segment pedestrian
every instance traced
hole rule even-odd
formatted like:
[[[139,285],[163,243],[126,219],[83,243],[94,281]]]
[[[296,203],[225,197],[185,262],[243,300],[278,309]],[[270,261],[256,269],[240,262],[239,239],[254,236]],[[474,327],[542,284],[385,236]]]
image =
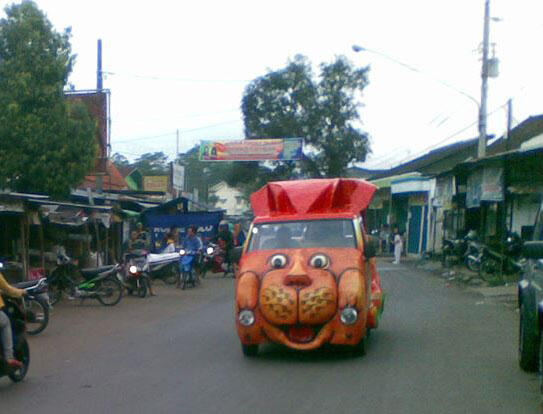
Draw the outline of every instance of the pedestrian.
[[[401,253],[402,253],[403,248],[403,244],[402,237],[397,226],[394,229],[394,255],[395,259],[392,264],[400,264]]]

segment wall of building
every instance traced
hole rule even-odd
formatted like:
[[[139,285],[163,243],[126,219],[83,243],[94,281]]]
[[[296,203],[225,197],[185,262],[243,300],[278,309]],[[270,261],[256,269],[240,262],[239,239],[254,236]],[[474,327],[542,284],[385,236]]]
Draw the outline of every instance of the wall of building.
[[[234,188],[230,187],[225,183],[219,183],[209,189],[209,196],[215,195],[219,200],[215,203],[215,207],[226,210],[226,215],[238,215],[242,214],[250,209],[248,203],[244,200],[243,195],[240,191]]]

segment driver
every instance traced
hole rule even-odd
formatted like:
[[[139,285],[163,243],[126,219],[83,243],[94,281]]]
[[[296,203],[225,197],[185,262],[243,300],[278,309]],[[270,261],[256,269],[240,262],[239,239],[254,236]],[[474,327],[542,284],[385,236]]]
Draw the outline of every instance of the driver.
[[[12,297],[19,298],[25,295],[27,291],[13,287],[9,284],[0,272],[0,330],[5,360],[10,367],[17,369],[21,368],[24,364],[22,362],[14,358],[13,349],[13,340],[10,320],[3,310],[5,304],[2,298],[2,293]]]

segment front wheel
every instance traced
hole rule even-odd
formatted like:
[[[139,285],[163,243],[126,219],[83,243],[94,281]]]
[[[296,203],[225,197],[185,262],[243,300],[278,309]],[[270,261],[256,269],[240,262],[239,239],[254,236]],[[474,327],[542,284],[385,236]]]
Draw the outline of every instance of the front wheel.
[[[14,354],[15,358],[22,362],[23,366],[19,369],[8,372],[8,376],[12,381],[16,383],[22,381],[26,375],[28,371],[30,360],[30,356],[29,347],[26,338],[22,338],[14,350]]]
[[[243,355],[247,357],[253,357],[257,356],[258,352],[258,345],[246,345],[242,344],[241,346]]]
[[[477,259],[472,257],[468,257],[466,260],[466,265],[468,269],[475,272],[479,272],[480,268],[480,263]]]
[[[120,283],[116,280],[109,278],[101,280],[96,292],[98,301],[105,306],[114,306],[121,300],[122,296],[122,287]]]
[[[164,283],[168,285],[175,285],[179,277],[179,271],[177,267],[172,265],[168,267],[165,271],[165,275],[163,278]]]
[[[139,285],[137,289],[137,296],[141,298],[145,298],[147,294],[148,290],[148,280],[147,282],[146,278],[142,277],[139,282]]]
[[[499,273],[500,269],[500,263],[496,260],[492,258],[487,259],[482,261],[480,265],[480,275],[483,280],[487,281],[495,277]]]
[[[27,301],[27,307],[26,311],[27,315],[26,326],[26,332],[30,335],[35,335],[40,333],[47,327],[49,319],[49,306],[44,299],[38,298],[34,298]]]

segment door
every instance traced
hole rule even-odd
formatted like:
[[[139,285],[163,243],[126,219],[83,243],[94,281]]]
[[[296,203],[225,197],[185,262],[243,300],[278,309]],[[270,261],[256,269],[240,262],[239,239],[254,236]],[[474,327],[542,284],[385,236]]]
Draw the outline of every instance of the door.
[[[409,220],[408,225],[409,227],[407,253],[419,253],[419,250],[421,238],[421,233],[423,210],[423,206],[409,206]]]

